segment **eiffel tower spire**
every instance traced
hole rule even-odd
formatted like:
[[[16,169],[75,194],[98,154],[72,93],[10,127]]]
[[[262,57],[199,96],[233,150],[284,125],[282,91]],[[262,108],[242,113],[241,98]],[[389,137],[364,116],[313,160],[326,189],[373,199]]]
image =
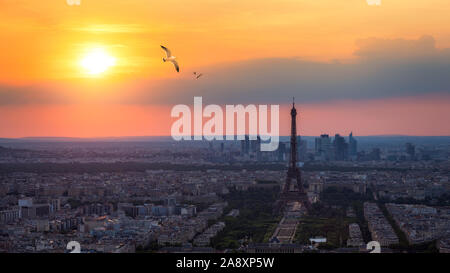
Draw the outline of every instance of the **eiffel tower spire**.
[[[294,97],[293,100],[293,105],[291,111],[291,134],[290,143],[291,147],[290,160],[289,168],[295,169],[297,166],[297,137],[296,120],[297,112],[295,106]]]

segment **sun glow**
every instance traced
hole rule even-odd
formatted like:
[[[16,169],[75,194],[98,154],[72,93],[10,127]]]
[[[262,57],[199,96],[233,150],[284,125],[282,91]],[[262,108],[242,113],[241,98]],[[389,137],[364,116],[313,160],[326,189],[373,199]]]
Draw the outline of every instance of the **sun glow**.
[[[96,48],[91,50],[85,55],[81,61],[81,66],[85,69],[88,74],[93,75],[98,75],[103,73],[107,71],[108,69],[116,64],[116,59],[108,54],[104,49],[100,48]]]

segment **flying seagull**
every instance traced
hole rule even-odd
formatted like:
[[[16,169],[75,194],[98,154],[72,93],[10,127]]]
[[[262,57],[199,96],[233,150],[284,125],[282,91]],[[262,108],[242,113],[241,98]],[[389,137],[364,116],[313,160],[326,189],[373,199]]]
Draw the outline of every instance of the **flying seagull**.
[[[176,71],[179,72],[179,66],[176,60],[175,61],[176,57],[174,55],[173,57],[169,49],[164,46],[161,45],[161,47],[166,53],[166,58],[163,58],[164,63],[165,62],[168,61],[172,63],[175,67]]]
[[[196,79],[199,79],[203,74],[195,72],[192,73],[195,75]]]

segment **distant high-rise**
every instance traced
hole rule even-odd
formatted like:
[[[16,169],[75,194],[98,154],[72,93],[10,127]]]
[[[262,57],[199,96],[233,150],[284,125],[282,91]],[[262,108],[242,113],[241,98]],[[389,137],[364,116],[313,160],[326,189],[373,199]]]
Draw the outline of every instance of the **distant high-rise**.
[[[307,141],[305,140],[300,140],[299,142],[298,157],[299,161],[303,162],[306,161],[307,153]]]
[[[283,161],[285,160],[284,156],[286,152],[286,144],[282,142],[280,144],[279,142],[278,155],[278,161]]]
[[[261,140],[260,135],[259,137],[258,135],[256,140],[250,140],[250,148],[251,152],[255,153],[259,151],[260,150]]]
[[[333,155],[331,140],[327,134],[322,134],[320,137],[315,139],[315,155],[321,160],[327,161],[332,159]]]
[[[406,146],[406,152],[411,159],[413,159],[415,156],[415,146],[411,143],[406,143],[405,148]]]
[[[245,153],[248,154],[250,150],[250,142],[249,137],[247,134],[245,137]]]
[[[348,156],[348,145],[345,141],[344,137],[343,137],[338,134],[336,134],[333,143],[335,155],[335,160],[342,161],[347,160]]]
[[[241,140],[241,153],[242,155],[247,154],[249,154],[251,146],[250,148],[250,140],[248,135],[245,135],[245,139],[243,140]]]
[[[357,156],[357,143],[356,139],[353,138],[353,133],[351,132],[349,136],[349,152],[348,150],[349,156],[353,157]]]

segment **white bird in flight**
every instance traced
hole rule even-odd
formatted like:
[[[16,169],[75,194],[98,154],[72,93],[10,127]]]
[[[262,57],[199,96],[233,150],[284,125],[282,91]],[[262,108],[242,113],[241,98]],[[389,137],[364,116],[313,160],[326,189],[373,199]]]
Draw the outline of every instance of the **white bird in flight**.
[[[168,61],[172,63],[175,67],[176,71],[179,72],[179,66],[176,60],[176,57],[172,55],[169,49],[161,45],[161,47],[166,53],[166,58],[163,58],[164,63],[165,62]]]

